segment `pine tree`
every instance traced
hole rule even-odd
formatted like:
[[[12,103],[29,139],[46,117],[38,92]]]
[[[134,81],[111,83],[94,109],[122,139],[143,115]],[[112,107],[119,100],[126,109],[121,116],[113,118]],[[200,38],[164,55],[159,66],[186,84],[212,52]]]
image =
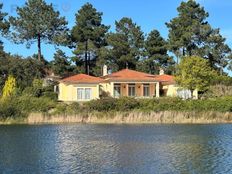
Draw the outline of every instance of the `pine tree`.
[[[76,25],[73,27],[72,32],[72,39],[73,41],[76,45],[76,51],[75,49],[74,53],[76,56],[74,60],[78,66],[79,64],[80,66],[80,62],[85,65],[85,74],[89,74],[92,68],[96,65],[95,62],[97,61],[99,49],[106,44],[105,39],[105,35],[107,32],[109,28],[110,27],[103,24],[102,23],[102,17],[103,13],[97,11],[90,3],[86,3],[78,12],[76,15]]]
[[[3,4],[0,4],[0,32],[1,36],[6,36],[8,34],[10,25],[9,22],[10,21],[7,21],[6,17],[8,14],[4,12],[2,12]],[[3,52],[3,44],[1,40],[0,41],[0,52],[4,53]]]
[[[158,73],[160,68],[164,69],[167,71],[172,67],[175,62],[174,63],[173,57],[170,57],[167,53],[167,43],[164,38],[160,35],[159,31],[155,30],[154,30],[149,33],[148,37],[145,42],[145,47],[146,57],[144,61],[144,62],[147,66],[148,67],[146,71],[147,72],[154,74],[156,74]]]
[[[108,60],[111,65],[113,69],[118,70],[125,68],[128,68],[135,69],[139,59],[141,59],[143,55],[144,47],[144,35],[142,31],[141,30],[140,26],[133,22],[131,18],[127,18],[125,17],[120,20],[115,22],[116,28],[116,32],[114,33],[110,33],[107,37],[107,43],[109,44],[108,55]]]
[[[169,49],[175,54],[177,58],[188,56],[196,55],[204,58],[209,60],[211,67],[216,68],[220,67],[223,68],[228,65],[229,61],[229,56],[231,52],[229,46],[225,43],[225,39],[220,35],[219,29],[213,29],[210,25],[206,20],[209,15],[205,10],[200,4],[193,0],[189,0],[186,2],[182,2],[178,9],[178,16],[174,18],[168,23],[165,23],[169,29]]]
[[[53,71],[56,75],[64,76],[68,74],[68,73],[71,69],[71,65],[68,59],[68,58],[62,50],[57,50],[57,51],[54,55],[54,59],[51,63],[51,67]]]
[[[28,0],[23,7],[18,7],[16,11],[18,16],[16,17],[10,17],[10,21],[12,28],[13,26],[12,38],[15,43],[22,43],[26,42],[29,47],[33,42],[37,42],[38,52],[38,60],[42,59],[41,58],[41,42],[49,43],[50,44],[63,45],[68,44],[68,33],[67,22],[64,17],[60,17],[60,13],[54,10],[53,4],[48,4],[43,0]]]

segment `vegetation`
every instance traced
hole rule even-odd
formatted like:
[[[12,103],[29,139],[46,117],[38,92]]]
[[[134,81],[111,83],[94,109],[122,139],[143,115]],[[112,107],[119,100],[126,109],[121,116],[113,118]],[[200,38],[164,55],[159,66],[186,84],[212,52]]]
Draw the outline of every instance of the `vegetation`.
[[[8,118],[22,118],[26,117],[30,113],[42,113],[50,115],[70,115],[85,114],[89,112],[111,112],[109,111],[118,112],[116,111],[125,112],[129,111],[152,112],[170,111],[191,112],[204,112],[212,111],[225,113],[226,112],[232,112],[232,97],[223,97],[201,100],[190,100],[184,101],[180,99],[176,98],[144,99],[122,98],[118,99],[112,98],[108,98],[97,100],[90,101],[81,105],[78,103],[67,104],[63,103],[58,103],[51,99],[46,97],[41,97],[39,98],[35,97],[21,96],[19,97],[14,97],[4,101],[0,101],[0,121],[4,120]]]
[[[16,80],[11,74],[6,81],[3,89],[3,93],[2,98],[5,99],[9,97],[10,97],[15,94],[16,90]]]
[[[12,34],[12,39],[17,43],[22,43],[26,42],[28,46],[34,42],[37,42],[38,48],[38,60],[41,61],[41,42],[43,41],[47,43],[51,43],[60,45],[61,44],[67,44],[68,30],[67,26],[67,22],[64,17],[60,17],[60,13],[54,10],[53,4],[48,5],[44,0],[28,0],[23,7],[18,7],[16,11],[18,15],[16,18],[11,16],[9,20],[11,25],[13,29]]]
[[[210,80],[213,79],[216,74],[209,65],[208,61],[202,58],[195,56],[190,56],[192,57],[187,57],[183,58],[178,66],[178,71],[175,79],[178,84],[182,87],[189,90],[193,91],[196,89],[203,92],[207,90],[210,84]]]
[[[76,24],[72,29],[72,39],[76,47],[74,53],[76,56],[74,59],[76,65],[82,67],[84,61],[84,65],[85,73],[88,74],[92,74],[94,70],[93,69],[96,64],[96,62],[99,57],[99,51],[102,46],[105,46],[105,35],[108,31],[109,27],[102,24],[102,13],[97,11],[91,4],[87,3],[80,9],[76,15]]]
[[[189,0],[186,2],[182,2],[178,9],[178,16],[174,18],[168,23],[166,23],[169,30],[169,39],[168,39],[170,50],[179,58],[187,56],[191,56],[195,55],[209,60],[210,66],[216,69],[221,69],[229,66],[231,59],[230,54],[231,56],[231,50],[225,42],[225,40],[220,33],[220,30],[212,28],[207,19],[209,15],[201,5],[194,0]]]
[[[161,68],[162,68],[168,72],[172,73],[174,64],[175,64],[173,57],[170,57],[168,54],[167,41],[160,35],[159,31],[155,30],[154,30],[150,32],[147,39],[145,42],[145,48],[147,59],[143,62],[145,65],[141,66],[146,69],[141,70],[151,74],[158,74],[160,69]]]
[[[201,5],[193,0],[183,1],[178,8],[178,15],[165,24],[169,30],[169,36],[167,40],[163,38],[158,30],[154,29],[148,34],[144,33],[138,24],[128,17],[123,17],[115,23],[115,31],[109,32],[110,27],[102,23],[103,13],[98,11],[92,4],[86,3],[77,11],[75,25],[69,29],[66,19],[54,8],[53,4],[47,4],[45,0],[29,0],[22,6],[17,8],[15,16],[10,16],[1,10],[4,4],[0,4],[0,36],[12,40],[16,43],[27,43],[27,47],[36,42],[38,46],[38,53],[28,57],[13,55],[4,51],[4,45],[0,40],[0,121],[9,118],[23,118],[33,112],[41,112],[45,114],[73,114],[90,112],[127,111],[137,110],[142,111],[209,111],[232,112],[232,101],[231,94],[232,78],[226,74],[225,69],[232,70],[232,53],[230,48],[226,43],[219,30],[212,27],[207,20],[209,15]],[[161,67],[167,74],[176,74],[176,80],[179,85],[192,91],[196,88],[202,92],[202,100],[189,100],[185,101],[175,98],[147,99],[122,98],[116,99],[107,97],[81,104],[76,103],[68,104],[57,102],[57,94],[53,92],[53,86],[44,86],[43,78],[54,73],[59,76],[64,77],[71,74],[83,72],[97,76],[101,75],[101,68],[106,63],[112,72],[125,68],[156,74]],[[73,57],[69,57],[59,48],[54,55],[53,60],[48,61],[41,53],[41,43],[48,43],[58,46],[62,45],[70,48],[74,48]],[[174,54],[175,57],[169,56]]]
[[[67,75],[74,70],[74,68],[71,64],[70,60],[68,58],[62,50],[57,50],[57,51],[54,55],[54,59],[55,60],[51,61],[51,68],[54,73],[54,74],[58,75],[62,77]]]

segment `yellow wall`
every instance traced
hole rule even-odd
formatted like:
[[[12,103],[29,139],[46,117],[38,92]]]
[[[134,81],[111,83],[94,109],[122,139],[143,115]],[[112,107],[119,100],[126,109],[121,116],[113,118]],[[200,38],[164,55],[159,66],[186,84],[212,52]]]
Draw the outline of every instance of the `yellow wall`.
[[[178,87],[177,85],[172,84],[170,85],[164,85],[163,88],[165,90],[167,90],[167,96],[170,97],[177,97],[177,90],[181,88],[182,87]],[[193,98],[199,99],[198,98],[198,92],[199,91],[195,90],[193,92]]]
[[[77,89],[80,88],[90,88],[92,92],[91,93],[91,99],[98,99],[99,97],[99,85],[97,84],[70,84],[60,83],[59,86],[59,93],[58,98],[60,101],[64,101],[69,102],[78,101],[77,96]]]
[[[101,83],[100,86],[101,90],[107,93],[112,97],[114,96],[114,86],[112,82],[108,82],[110,83]]]
[[[71,102],[78,101],[77,90],[79,88],[90,88],[92,92],[91,93],[91,98],[90,100],[94,99],[98,99],[100,94],[100,90],[105,92],[109,94],[110,96],[114,97],[113,94],[114,96],[113,90],[114,86],[112,82],[107,83],[95,84],[72,84],[60,83],[59,86],[59,93],[58,98],[60,101]],[[181,87],[179,87],[175,85],[165,85],[161,87],[165,90],[167,90],[167,96],[170,97],[177,97],[177,90]],[[122,88],[121,92],[122,94],[126,92],[127,93],[128,88]],[[194,94],[194,98],[197,98],[197,90],[195,90],[193,94]],[[135,86],[138,87],[138,84]],[[140,88],[143,86],[141,85],[139,86],[141,86]],[[87,100],[83,100],[81,101],[85,101]],[[128,86],[127,84],[124,85]]]
[[[177,86],[173,85],[164,85],[163,88],[165,90],[167,90],[167,96],[170,97],[176,97],[177,95],[177,91],[179,88]]]

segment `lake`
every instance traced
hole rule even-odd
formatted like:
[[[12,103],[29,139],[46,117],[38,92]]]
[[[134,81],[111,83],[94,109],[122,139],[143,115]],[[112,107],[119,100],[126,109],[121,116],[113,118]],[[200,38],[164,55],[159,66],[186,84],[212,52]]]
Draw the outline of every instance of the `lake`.
[[[209,174],[232,173],[232,125],[129,125],[100,125],[68,124],[66,125],[18,125],[0,126],[0,173],[6,174],[10,173],[15,174],[37,173],[39,174],[52,173],[56,174],[61,173],[89,173],[142,174]]]

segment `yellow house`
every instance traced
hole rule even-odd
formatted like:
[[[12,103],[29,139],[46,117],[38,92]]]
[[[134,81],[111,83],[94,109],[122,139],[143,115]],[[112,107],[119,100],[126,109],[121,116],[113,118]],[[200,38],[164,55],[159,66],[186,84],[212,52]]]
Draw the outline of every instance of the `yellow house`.
[[[164,96],[177,96],[177,92],[176,92],[178,88],[175,84],[174,77],[169,75],[162,74],[158,75],[154,75],[132,70],[126,69],[110,74],[107,74],[106,71],[102,77],[95,77],[83,74],[75,75],[64,79],[60,81],[59,86],[59,93],[58,98],[60,101],[71,102],[77,101],[78,102],[87,101],[95,99],[99,99],[104,94],[113,97],[118,98],[124,96],[139,98],[150,98]]]
[[[84,101],[88,101],[93,99],[97,99],[99,98],[100,86],[100,82],[103,80],[100,78],[91,76],[84,74],[79,74],[64,79],[60,81],[59,86],[58,100],[68,102],[73,102],[80,101],[78,102]]]

